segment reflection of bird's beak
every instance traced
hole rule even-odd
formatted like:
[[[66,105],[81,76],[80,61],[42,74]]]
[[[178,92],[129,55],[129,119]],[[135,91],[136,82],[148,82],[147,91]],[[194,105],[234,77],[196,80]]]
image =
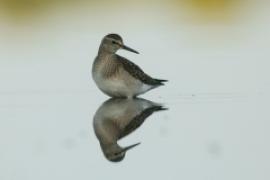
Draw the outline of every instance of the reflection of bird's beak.
[[[137,144],[134,144],[124,148],[123,151],[124,152],[125,152],[137,146],[138,145],[140,145],[140,143],[135,143]]]
[[[134,53],[139,54],[139,52],[127,46],[123,45],[122,44],[122,49],[129,51]]]

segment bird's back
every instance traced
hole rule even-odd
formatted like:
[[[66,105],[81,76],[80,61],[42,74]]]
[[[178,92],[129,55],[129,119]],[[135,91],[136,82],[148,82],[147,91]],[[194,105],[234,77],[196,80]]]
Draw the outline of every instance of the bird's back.
[[[153,78],[144,72],[139,66],[125,58],[121,56],[117,55],[117,60],[128,73],[134,78],[138,80],[147,85],[154,86],[158,86],[165,85],[162,83],[168,81],[166,80],[161,80]]]
[[[148,91],[154,88],[161,86],[167,80],[161,80],[153,78],[147,74],[137,65],[125,58],[116,54],[112,54],[108,55],[104,54],[106,55],[101,55],[97,56],[93,64],[92,73],[93,78],[101,91],[108,95],[112,97],[126,97],[130,98],[135,97]]]

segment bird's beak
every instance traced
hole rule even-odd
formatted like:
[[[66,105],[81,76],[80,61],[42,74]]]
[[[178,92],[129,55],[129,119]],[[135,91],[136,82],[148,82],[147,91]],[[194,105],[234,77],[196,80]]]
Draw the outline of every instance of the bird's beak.
[[[129,51],[134,53],[139,54],[139,52],[127,46],[123,45],[122,44],[122,49]]]
[[[137,146],[138,145],[142,144],[141,143],[138,143],[134,144],[124,148],[123,151],[124,152],[125,152]]]

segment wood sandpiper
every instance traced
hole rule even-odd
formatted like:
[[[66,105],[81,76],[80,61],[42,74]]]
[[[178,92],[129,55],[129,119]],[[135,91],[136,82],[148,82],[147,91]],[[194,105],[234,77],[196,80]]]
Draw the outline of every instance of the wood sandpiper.
[[[125,98],[133,98],[150,90],[165,84],[163,83],[168,80],[157,79],[153,78],[145,73],[141,68],[127,59],[123,57],[116,54],[119,49],[129,50],[128,51],[139,54],[138,52],[124,45],[122,38],[117,34],[107,34],[102,40],[101,44],[99,48],[98,54],[94,61],[92,68],[92,75],[95,82],[100,90],[106,94],[112,97]]]

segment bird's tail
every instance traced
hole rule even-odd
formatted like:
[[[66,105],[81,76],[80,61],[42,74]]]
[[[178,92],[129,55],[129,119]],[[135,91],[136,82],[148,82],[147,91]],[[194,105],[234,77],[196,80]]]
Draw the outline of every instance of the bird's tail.
[[[155,81],[157,81],[160,85],[164,85],[165,82],[168,82],[168,80],[159,79],[155,79]]]

